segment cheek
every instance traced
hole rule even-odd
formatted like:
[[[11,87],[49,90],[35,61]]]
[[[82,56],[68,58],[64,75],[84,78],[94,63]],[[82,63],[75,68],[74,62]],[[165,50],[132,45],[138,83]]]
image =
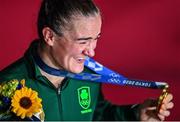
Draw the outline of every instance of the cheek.
[[[97,41],[96,39],[93,43],[93,49],[95,49],[97,45]]]
[[[75,45],[70,49],[73,54],[81,54],[85,48],[85,46],[80,45],[76,44],[78,45]]]

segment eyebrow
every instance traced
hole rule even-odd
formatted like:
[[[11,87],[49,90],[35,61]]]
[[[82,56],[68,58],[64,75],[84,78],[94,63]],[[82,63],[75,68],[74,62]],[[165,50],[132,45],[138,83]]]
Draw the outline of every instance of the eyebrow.
[[[86,40],[94,39],[92,37],[81,37],[83,38],[78,38],[77,41]],[[98,39],[100,37],[101,33],[99,33],[97,37],[95,39]]]

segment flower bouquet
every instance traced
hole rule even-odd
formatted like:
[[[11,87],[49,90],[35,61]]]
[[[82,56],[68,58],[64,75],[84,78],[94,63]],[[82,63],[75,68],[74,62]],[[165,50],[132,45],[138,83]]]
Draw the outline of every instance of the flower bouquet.
[[[38,93],[30,88],[27,88],[25,85],[25,81],[24,79],[20,81],[16,80],[11,80],[11,81],[0,84],[0,120],[40,120],[38,121],[43,120],[43,118],[44,114],[43,114],[41,101],[43,101],[38,97]]]

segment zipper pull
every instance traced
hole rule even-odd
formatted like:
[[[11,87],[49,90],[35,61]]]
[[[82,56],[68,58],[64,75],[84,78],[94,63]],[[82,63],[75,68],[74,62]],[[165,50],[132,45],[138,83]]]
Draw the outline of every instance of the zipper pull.
[[[58,95],[62,94],[61,93],[61,85],[59,83],[58,88]]]

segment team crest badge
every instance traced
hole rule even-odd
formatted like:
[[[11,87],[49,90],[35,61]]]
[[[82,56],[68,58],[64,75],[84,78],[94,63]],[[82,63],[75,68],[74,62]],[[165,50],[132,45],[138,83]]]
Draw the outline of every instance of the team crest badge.
[[[84,86],[80,88],[78,88],[78,98],[80,106],[84,109],[88,109],[90,106],[91,99],[90,94],[90,87]]]

